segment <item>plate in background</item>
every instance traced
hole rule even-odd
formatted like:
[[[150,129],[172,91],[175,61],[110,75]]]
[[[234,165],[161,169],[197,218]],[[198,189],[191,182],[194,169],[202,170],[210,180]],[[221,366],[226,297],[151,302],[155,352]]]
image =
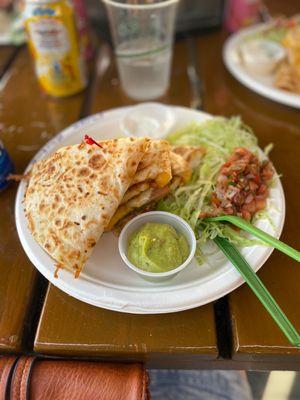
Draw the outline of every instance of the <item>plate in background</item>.
[[[223,48],[223,60],[227,68],[234,77],[241,83],[255,92],[276,102],[297,108],[300,108],[300,95],[278,89],[273,86],[273,81],[274,79],[272,74],[264,76],[252,75],[246,70],[242,62],[239,52],[239,48],[248,36],[265,30],[269,28],[271,24],[269,23],[263,23],[247,28],[241,30],[230,36],[226,41]]]

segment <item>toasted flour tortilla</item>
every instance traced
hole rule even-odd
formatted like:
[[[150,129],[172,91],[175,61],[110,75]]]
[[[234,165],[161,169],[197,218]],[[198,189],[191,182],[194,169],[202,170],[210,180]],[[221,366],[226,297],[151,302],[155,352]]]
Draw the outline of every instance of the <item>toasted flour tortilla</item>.
[[[29,228],[35,239],[51,257],[57,261],[59,267],[71,270],[78,276],[105,228],[116,211],[125,193],[132,182],[137,170],[139,163],[149,146],[149,139],[141,138],[124,138],[99,142],[102,148],[84,143],[78,145],[63,147],[48,158],[37,163],[33,167],[24,200],[25,211]]]
[[[137,171],[133,180],[132,185],[135,185],[147,181],[152,181],[159,187],[165,187],[172,178],[171,162],[170,158],[171,146],[167,141],[163,140],[152,140],[149,145],[148,150],[144,155],[138,167]]]
[[[170,144],[163,140],[158,141],[152,141],[150,145],[147,154],[142,158],[132,184],[125,194],[121,203],[106,229],[107,231],[111,230],[118,224],[123,227],[124,221],[128,221],[128,214],[134,216],[138,214],[137,209],[143,212],[145,206],[150,204],[155,205],[160,199],[165,197],[183,183],[185,183],[191,178],[192,170],[200,163],[205,151],[202,147],[183,146],[179,146],[171,148]]]
[[[145,138],[123,138],[98,142],[103,148],[83,142],[78,145],[63,147],[46,159],[35,164],[30,174],[30,178],[24,200],[25,210],[29,228],[35,239],[57,262],[57,267],[69,269],[78,276],[103,232],[111,229],[122,219],[131,213],[135,213],[148,207],[167,195],[190,177],[191,171],[190,165],[192,160],[199,157],[199,151],[188,147],[172,150],[168,142],[161,140],[152,140]]]

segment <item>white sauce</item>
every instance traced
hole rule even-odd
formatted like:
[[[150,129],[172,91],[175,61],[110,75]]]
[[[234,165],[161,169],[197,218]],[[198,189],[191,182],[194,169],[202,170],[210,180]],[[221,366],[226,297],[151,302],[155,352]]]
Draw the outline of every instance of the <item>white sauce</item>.
[[[174,124],[174,116],[169,107],[156,103],[143,103],[132,107],[129,110],[124,116],[121,122],[121,129],[126,135],[133,136],[145,136],[157,139],[166,135],[170,130]]]
[[[273,72],[279,62],[283,60],[286,56],[286,52],[283,46],[276,42],[270,40],[264,39],[254,39],[248,41],[244,43],[240,46],[240,52],[243,63],[248,72],[254,75],[267,75]]]

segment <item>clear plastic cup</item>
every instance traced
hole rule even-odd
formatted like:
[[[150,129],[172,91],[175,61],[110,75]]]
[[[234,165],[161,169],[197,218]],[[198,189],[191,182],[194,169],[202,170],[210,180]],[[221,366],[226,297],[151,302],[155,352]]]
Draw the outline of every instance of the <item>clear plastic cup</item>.
[[[122,86],[127,95],[136,100],[150,100],[162,96],[166,91],[169,85],[170,77],[170,71],[172,56],[172,49],[174,33],[174,25],[176,14],[176,10],[179,0],[107,0],[103,0],[106,6],[110,22],[110,26],[114,44],[119,74]]]

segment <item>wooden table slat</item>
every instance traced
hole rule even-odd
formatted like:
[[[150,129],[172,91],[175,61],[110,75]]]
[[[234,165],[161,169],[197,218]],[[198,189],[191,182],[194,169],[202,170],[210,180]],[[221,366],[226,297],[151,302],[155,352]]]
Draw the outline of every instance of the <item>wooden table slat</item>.
[[[19,49],[13,46],[4,46],[0,47],[0,78],[2,77],[9,65],[13,60],[14,56],[18,51]]]
[[[133,355],[140,359],[151,358],[152,353],[161,354],[173,354],[198,355],[204,359],[215,359],[217,350],[214,326],[214,317],[209,306],[183,312],[159,315],[138,315],[115,312],[92,306],[70,297],[52,285],[50,285],[45,301],[35,342],[35,351],[50,354],[55,354],[83,356],[108,356],[123,357]]]
[[[39,88],[27,49],[23,48],[18,54],[9,69],[5,74],[0,93],[0,137],[12,158],[18,173],[22,173],[26,165],[40,147],[60,130],[76,120],[79,116],[83,98],[83,94],[67,99],[58,100],[48,98]],[[20,351],[22,343],[25,322],[29,316],[28,312],[35,290],[37,271],[32,265],[22,249],[15,227],[14,204],[17,184],[13,184],[0,195],[1,220],[0,225],[0,339],[0,351]],[[3,64],[2,49],[9,57],[11,53],[0,47],[0,70]]]

